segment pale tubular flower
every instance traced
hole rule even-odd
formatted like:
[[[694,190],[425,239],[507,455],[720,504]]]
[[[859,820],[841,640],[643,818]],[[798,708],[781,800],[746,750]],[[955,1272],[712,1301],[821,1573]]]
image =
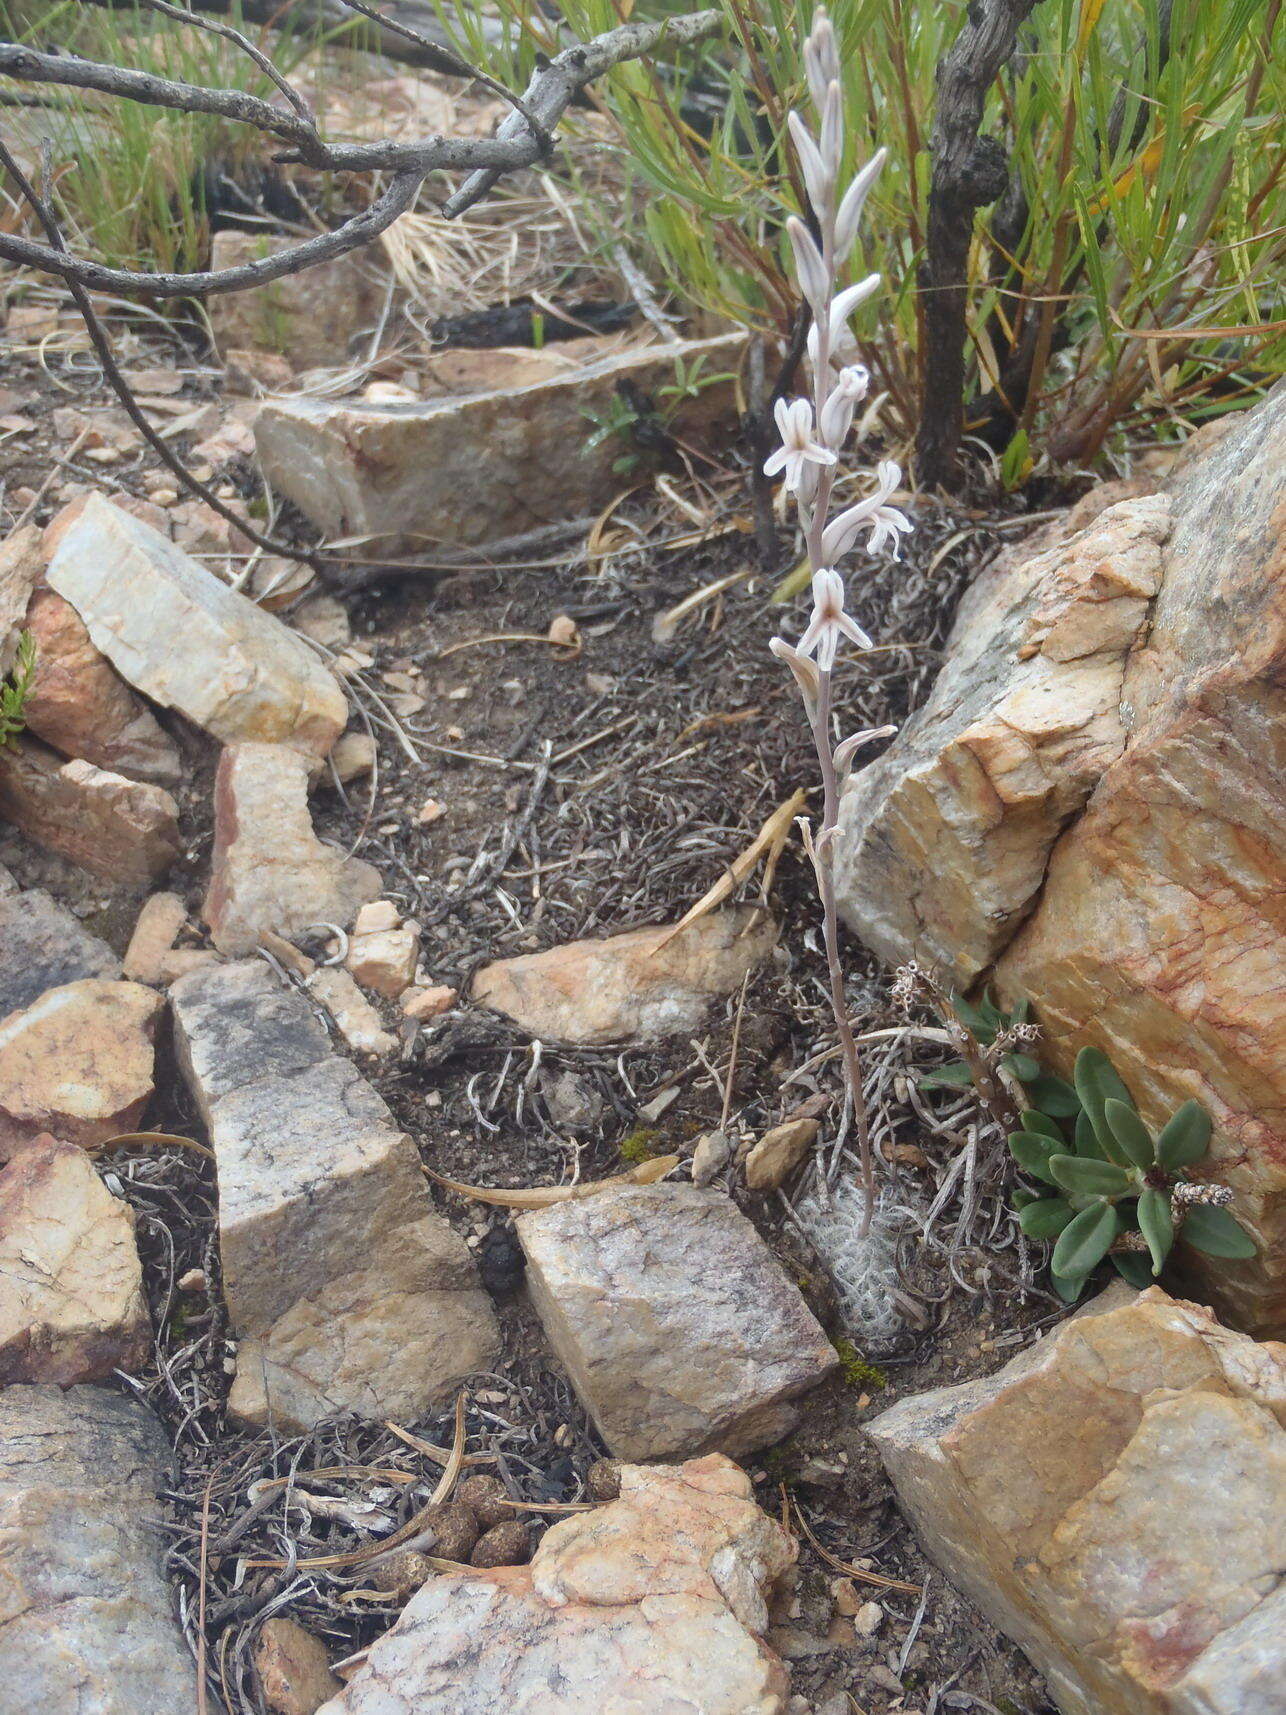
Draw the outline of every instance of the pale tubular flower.
[[[790,401],[779,399],[774,409],[775,420],[784,444],[765,461],[763,474],[771,476],[783,471],[786,487],[794,491],[799,489],[806,464],[834,465],[837,454],[815,439],[811,402],[803,398]]]
[[[857,308],[874,294],[881,282],[881,275],[873,272],[862,280],[838,293],[830,305],[829,316],[829,336],[832,346],[838,346],[848,333],[848,321]]]
[[[832,208],[834,194],[834,171],[828,167],[817,144],[799,114],[791,110],[787,122],[814,211],[821,217]]]
[[[830,293],[830,279],[820,251],[804,223],[798,216],[790,215],[785,224],[791,244],[800,286],[817,316],[825,313]]]
[[[869,386],[869,371],[861,364],[841,368],[832,383],[831,389],[821,409],[818,424],[821,440],[838,452],[842,447],[850,431],[857,404],[865,397]]]
[[[867,546],[868,553],[877,553],[887,541],[892,543],[896,554],[899,543],[899,533],[911,531],[912,525],[902,512],[887,503],[902,481],[900,467],[894,461],[881,461],[877,469],[877,488],[873,494],[842,512],[826,526],[821,539],[823,552],[828,562],[838,561],[849,549],[861,530],[868,527],[872,530]]]
[[[833,27],[824,9],[818,8],[811,31],[804,44],[804,63],[812,101],[819,111],[824,107],[827,91],[830,85],[839,80],[841,73],[838,46]]]
[[[837,266],[845,260],[855,240],[866,198],[887,157],[888,150],[882,146],[866,165],[856,175],[841,201],[834,223],[834,252]]]
[[[842,93],[838,82],[832,82],[828,87],[821,111],[820,142],[820,154],[833,180],[837,180],[842,165],[844,124]]]
[[[873,647],[872,640],[844,610],[844,583],[839,573],[828,566],[815,571],[812,582],[813,608],[808,627],[796,645],[796,652],[803,657],[815,656],[819,671],[826,674],[833,669],[841,637],[846,637],[864,650]]]
[[[874,729],[863,729],[853,734],[836,747],[833,756],[834,763],[838,774],[843,778],[849,770],[856,751],[866,744],[894,735],[898,730],[895,725],[887,725]]]

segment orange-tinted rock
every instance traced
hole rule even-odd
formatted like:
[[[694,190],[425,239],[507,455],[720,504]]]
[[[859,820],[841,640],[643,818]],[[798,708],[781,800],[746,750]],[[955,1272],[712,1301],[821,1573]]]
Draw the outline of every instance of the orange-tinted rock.
[[[619,1501],[557,1523],[544,1536],[530,1565],[434,1576],[412,1597],[395,1627],[374,1643],[344,1691],[323,1709],[322,1715],[497,1715],[501,1711],[697,1711],[704,1715],[783,1715],[790,1695],[787,1669],[763,1641],[768,1622],[766,1597],[796,1556],[788,1533],[755,1506],[748,1478],[727,1459],[714,1455],[676,1467],[623,1467]]]
[[[342,1689],[341,1683],[331,1671],[326,1648],[318,1638],[284,1615],[273,1615],[263,1625],[256,1640],[253,1659],[265,1705],[272,1715],[313,1715],[322,1703]]]
[[[143,703],[94,646],[76,611],[51,589],[36,590],[25,618],[36,644],[35,675],[23,709],[27,729],[68,758],[81,758],[102,768],[134,778],[171,786],[181,777],[178,750]]]
[[[82,760],[65,761],[39,741],[24,736],[0,748],[0,819],[8,820],[32,840],[94,874],[117,884],[149,883],[165,872],[179,852],[178,807],[169,793],[159,786],[126,778]]]
[[[0,1153],[47,1130],[65,1141],[91,1146],[136,1126],[153,1091],[154,1037],[164,998],[136,983],[86,979],[49,990],[23,1010],[0,1020]]]
[[[1286,1346],[1259,1344],[1221,1328],[1206,1311],[1154,1289],[1138,1295],[1119,1285],[990,1378],[903,1399],[872,1422],[870,1430],[924,1546],[952,1580],[1033,1658],[1064,1715],[1264,1715],[1281,1709],[1286,1676],[1286,1586],[1281,1583],[1282,1545],[1286,1538]]]
[[[82,1148],[44,1135],[20,1146],[0,1173],[0,1387],[19,1381],[70,1384],[106,1378],[114,1368],[137,1369],[151,1353],[151,1338],[131,1208],[109,1192]]]

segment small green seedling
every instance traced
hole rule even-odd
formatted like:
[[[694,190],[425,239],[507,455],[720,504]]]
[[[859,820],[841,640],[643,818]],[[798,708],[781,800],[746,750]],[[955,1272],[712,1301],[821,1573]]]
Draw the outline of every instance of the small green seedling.
[[[29,630],[21,633],[12,672],[7,679],[0,679],[0,748],[10,742],[21,733],[25,725],[25,705],[34,674],[36,652],[34,636]]]
[[[1013,1200],[1023,1232],[1032,1239],[1054,1242],[1051,1270],[1054,1287],[1067,1303],[1076,1302],[1091,1272],[1107,1257],[1126,1280],[1141,1288],[1159,1275],[1179,1233],[1195,1248],[1217,1258],[1242,1259],[1256,1255],[1254,1240],[1222,1205],[1227,1191],[1191,1181],[1186,1172],[1206,1155],[1211,1137],[1211,1119],[1200,1103],[1190,1099],[1178,1109],[1155,1138],[1139,1116],[1130,1093],[1102,1050],[1086,1047],[1077,1056],[1074,1081],[1075,1112],[1035,1104],[1021,1114],[1020,1128],[1009,1135],[1009,1149],[1024,1172],[1050,1189],[1015,1191]],[[1022,1079],[1030,1094],[1035,1081]]]

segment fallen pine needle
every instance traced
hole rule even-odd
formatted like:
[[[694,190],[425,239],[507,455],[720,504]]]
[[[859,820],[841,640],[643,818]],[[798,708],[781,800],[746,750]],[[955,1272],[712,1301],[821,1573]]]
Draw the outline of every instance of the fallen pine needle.
[[[832,1568],[859,1581],[878,1587],[919,1596],[922,1587],[870,1571],[840,1559],[824,1548],[814,1535],[796,1503],[794,1507],[794,1516],[802,1532],[817,1554]],[[786,1490],[783,1485],[783,1498],[788,1514],[790,1505]]]
[[[539,1209],[570,1200],[581,1199],[618,1186],[651,1184],[663,1178],[678,1166],[680,1157],[672,1154],[653,1159],[627,1171],[600,1181],[553,1187],[494,1189],[472,1185],[449,1178],[426,1166],[426,1171],[434,1182],[462,1196],[496,1206],[521,1209]]]

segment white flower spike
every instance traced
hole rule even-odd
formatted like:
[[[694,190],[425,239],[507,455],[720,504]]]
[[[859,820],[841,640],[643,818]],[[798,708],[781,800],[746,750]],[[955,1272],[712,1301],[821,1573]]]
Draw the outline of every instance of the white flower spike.
[[[913,527],[902,511],[887,504],[902,482],[900,468],[894,461],[881,461],[877,468],[877,487],[875,493],[843,511],[825,527],[821,539],[822,553],[828,562],[838,561],[850,548],[863,528],[871,528],[866,550],[874,555],[887,543],[891,543],[896,557],[900,544],[900,534],[909,532]]]
[[[796,653],[805,657],[815,656],[820,673],[829,673],[833,668],[841,637],[846,637],[864,650],[873,647],[872,640],[844,610],[844,585],[840,574],[833,569],[824,567],[814,573],[812,584],[814,606],[808,627],[796,646]]]
[[[837,454],[819,442],[814,435],[812,406],[807,399],[784,400],[779,398],[775,407],[775,420],[783,442],[782,447],[768,458],[763,467],[765,474],[771,476],[783,471],[787,489],[799,491],[807,463],[830,466],[836,462]]]

